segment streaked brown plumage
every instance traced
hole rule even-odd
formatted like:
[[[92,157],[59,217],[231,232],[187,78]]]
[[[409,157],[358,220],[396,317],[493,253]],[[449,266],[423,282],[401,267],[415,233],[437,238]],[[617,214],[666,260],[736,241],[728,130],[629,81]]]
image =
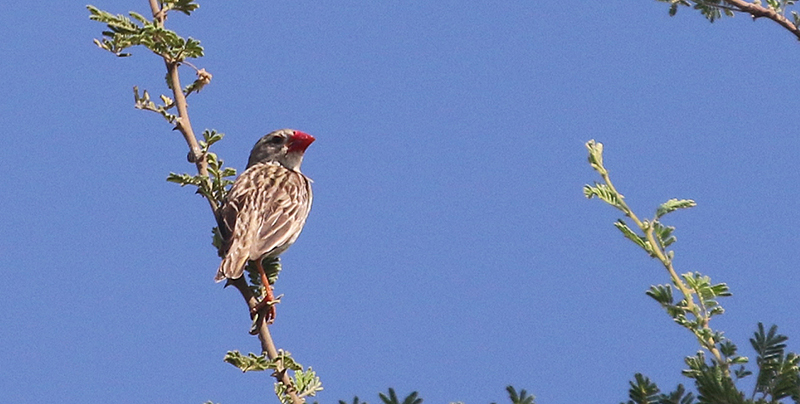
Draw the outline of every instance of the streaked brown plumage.
[[[223,238],[226,254],[218,270],[215,281],[240,278],[248,261],[255,261],[262,276],[267,295],[264,300],[268,302],[274,298],[261,266],[262,259],[279,255],[295,242],[304,225],[312,204],[311,181],[299,171],[304,152],[314,140],[313,136],[290,129],[283,129],[271,133],[261,138],[252,149],[247,168],[235,181],[220,212],[220,231]],[[268,320],[275,316],[273,305]]]

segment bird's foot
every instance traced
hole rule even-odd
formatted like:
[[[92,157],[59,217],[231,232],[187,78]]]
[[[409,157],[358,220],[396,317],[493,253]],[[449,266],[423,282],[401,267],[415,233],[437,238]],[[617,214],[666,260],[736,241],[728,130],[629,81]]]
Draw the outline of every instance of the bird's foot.
[[[259,335],[259,330],[262,324],[262,319],[268,324],[273,324],[276,316],[276,304],[278,304],[283,295],[281,295],[269,301],[265,298],[258,302],[250,311],[252,322],[249,333],[252,335]]]
[[[269,324],[273,324],[276,316],[276,306],[280,301],[283,295],[275,297],[272,292],[271,287],[268,286],[266,295],[251,309],[251,316],[255,318],[258,314],[263,314],[265,321]]]

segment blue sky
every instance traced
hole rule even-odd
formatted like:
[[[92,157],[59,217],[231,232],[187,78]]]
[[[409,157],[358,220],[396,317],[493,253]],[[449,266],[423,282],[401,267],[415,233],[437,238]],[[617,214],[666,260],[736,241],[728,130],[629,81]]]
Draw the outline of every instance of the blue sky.
[[[194,129],[214,128],[228,135],[215,149],[231,165],[242,170],[253,143],[266,132],[288,126],[318,137],[305,156],[304,172],[314,180],[315,204],[300,240],[286,254],[277,293],[286,294],[272,330],[278,345],[318,371],[325,388],[318,399],[325,404],[359,397],[376,404],[378,391],[418,392],[428,403],[505,401],[504,385],[527,389],[541,403],[618,402],[626,399],[627,383],[637,371],[647,374],[667,390],[682,381],[683,358],[698,349],[691,336],[675,325],[644,292],[650,285],[669,281],[661,268],[613,229],[617,211],[582,196],[582,185],[597,179],[586,162],[585,140],[603,141],[612,178],[636,211],[649,216],[658,204],[672,197],[696,199],[699,207],[667,217],[677,227],[676,266],[680,272],[699,271],[732,288],[726,314],[713,322],[752,357],[747,340],[760,320],[798,338],[796,238],[800,139],[795,124],[797,41],[773,24],[740,16],[711,24],[687,9],[670,19],[666,6],[653,1],[553,2],[509,1],[314,2],[301,0],[239,4],[206,0],[191,18],[172,14],[167,26],[200,40],[208,55],[195,63],[215,75],[211,84],[189,100]],[[213,222],[205,202],[189,190],[164,181],[169,172],[190,172],[184,140],[156,115],[133,109],[132,86],[163,93],[163,62],[141,49],[123,60],[93,47],[103,25],[89,21],[84,2],[6,2],[0,6],[0,125],[5,132],[0,169],[7,208],[1,212],[0,263],[7,277],[0,287],[0,402],[273,403],[271,380],[263,373],[242,374],[221,360],[227,350],[259,350],[239,295],[212,281],[219,261],[210,243]],[[105,0],[91,4],[114,13],[147,10],[147,1]]]

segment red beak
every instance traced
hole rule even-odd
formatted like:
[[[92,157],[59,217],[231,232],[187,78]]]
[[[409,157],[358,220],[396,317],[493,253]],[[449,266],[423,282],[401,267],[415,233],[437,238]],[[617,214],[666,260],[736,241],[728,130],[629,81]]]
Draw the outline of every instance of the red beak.
[[[289,145],[288,151],[291,152],[299,151],[302,152],[306,150],[309,145],[315,141],[314,137],[306,133],[299,131],[294,131],[294,134],[291,139]]]

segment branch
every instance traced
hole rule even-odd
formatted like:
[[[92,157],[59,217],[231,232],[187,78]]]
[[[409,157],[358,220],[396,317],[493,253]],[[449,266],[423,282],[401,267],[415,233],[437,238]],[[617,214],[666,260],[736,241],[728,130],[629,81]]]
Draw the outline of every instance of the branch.
[[[751,15],[753,19],[763,18],[767,18],[779,24],[800,39],[800,31],[797,26],[784,16],[769,8],[764,7],[760,5],[747,2],[743,0],[723,0],[728,4],[735,8],[738,11],[747,13]]]
[[[172,90],[175,104],[178,110],[178,116],[175,129],[180,131],[190,149],[189,160],[195,164],[199,174],[208,178],[208,165],[206,160],[202,153],[190,122],[188,111],[188,104],[181,85],[178,68],[180,63],[163,56],[169,77],[169,83]],[[167,14],[159,8],[157,0],[149,0],[150,7],[154,18],[157,25],[162,29]],[[218,223],[219,215],[218,211],[220,207],[214,199],[207,198],[215,218]]]
[[[598,197],[623,212],[625,216],[631,219],[644,234],[643,238],[629,229],[622,221],[620,227],[629,239],[634,241],[652,257],[660,261],[669,274],[673,284],[679,289],[686,303],[686,310],[701,322],[700,326],[703,332],[699,333],[696,329],[689,328],[697,337],[701,343],[714,357],[717,363],[723,368],[725,375],[729,375],[728,364],[724,359],[713,338],[713,331],[709,326],[710,317],[706,311],[702,299],[677,273],[673,265],[671,253],[666,250],[667,245],[656,239],[655,226],[658,222],[658,218],[672,210],[693,206],[693,204],[676,204],[681,201],[674,200],[674,204],[666,206],[662,205],[663,212],[658,211],[654,220],[641,220],[625,202],[624,197],[613,184],[608,171],[603,164],[603,144],[591,140],[585,144],[589,152],[589,161],[592,168],[600,174],[604,183],[584,186],[584,193],[587,198]],[[699,305],[693,300],[696,294],[701,303]]]
[[[178,69],[180,63],[163,56],[169,78],[169,83],[173,92],[175,105],[178,111],[178,116],[175,129],[179,130],[183,136],[190,150],[189,160],[195,163],[198,173],[208,179],[208,164],[206,156],[202,154],[200,146],[191,125],[188,112],[188,105],[180,81]],[[267,323],[262,316],[258,314],[257,325],[257,331],[263,350],[271,361],[279,355],[272,338]],[[247,304],[249,313],[256,306],[257,300],[247,285],[244,276],[229,282],[239,290]],[[273,374],[276,380],[287,386],[287,393],[291,398],[293,404],[302,404],[306,401],[298,396],[292,381],[288,374],[284,370]],[[157,0],[149,0],[151,10],[156,23],[159,27],[163,27],[167,11],[160,8]],[[217,223],[219,222],[219,204],[212,198],[207,198]]]
[[[257,331],[262,347],[262,351],[266,353],[269,359],[272,360],[278,357],[278,352],[273,341],[268,327],[263,315],[259,313],[257,321]],[[252,291],[243,277],[230,280],[227,282],[238,289],[252,313],[258,302]],[[291,396],[293,404],[303,404],[305,401],[297,395],[295,388],[291,379],[285,371],[274,373],[275,378],[285,384],[288,388],[287,393]]]

